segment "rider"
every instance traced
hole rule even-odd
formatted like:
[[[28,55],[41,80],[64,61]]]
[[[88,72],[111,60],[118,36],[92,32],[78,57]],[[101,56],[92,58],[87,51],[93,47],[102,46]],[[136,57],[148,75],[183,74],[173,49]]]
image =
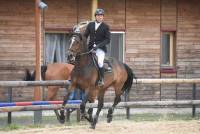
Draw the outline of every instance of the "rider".
[[[104,10],[102,9],[96,9],[95,16],[95,20],[94,22],[90,22],[87,27],[84,34],[87,39],[89,35],[90,37],[89,43],[88,46],[90,51],[91,49],[95,50],[96,55],[98,60],[98,64],[100,73],[100,79],[98,83],[98,86],[103,86],[104,84],[104,70],[103,66],[105,55],[105,54],[107,51],[106,45],[110,43],[110,33],[109,26],[105,23],[103,22],[104,16]]]

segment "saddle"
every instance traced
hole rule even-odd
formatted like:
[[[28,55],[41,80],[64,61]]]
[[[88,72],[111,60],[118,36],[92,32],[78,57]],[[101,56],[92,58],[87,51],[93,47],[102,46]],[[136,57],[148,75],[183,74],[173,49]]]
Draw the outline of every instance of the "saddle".
[[[113,59],[109,57],[106,57],[104,60],[104,66],[105,72],[112,73],[112,64],[111,64],[113,61]]]
[[[114,61],[113,60],[112,58],[105,57],[104,62],[104,67],[103,65],[104,70],[104,74],[107,73],[112,73],[112,64],[110,64]],[[96,69],[97,69],[98,75],[98,77],[96,81],[96,84],[97,86],[100,79],[100,74],[101,76],[100,70],[98,65],[97,56],[94,54],[92,54],[92,60],[94,64]]]
[[[103,67],[105,70],[104,74],[105,73],[112,73],[112,66],[113,58],[109,57],[105,57],[104,62],[104,66]],[[93,57],[93,61],[95,65],[95,66],[97,69],[98,71],[99,69],[97,57],[96,55],[91,56]]]

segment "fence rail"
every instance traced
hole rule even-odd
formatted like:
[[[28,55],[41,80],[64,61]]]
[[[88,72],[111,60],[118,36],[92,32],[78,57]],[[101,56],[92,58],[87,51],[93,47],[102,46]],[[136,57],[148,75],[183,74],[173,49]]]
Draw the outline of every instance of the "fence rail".
[[[128,102],[122,102],[117,105],[117,107],[126,107],[127,111],[127,118],[129,118],[129,113],[130,115],[129,108],[132,107],[136,107],[155,106],[165,106],[184,105],[192,105],[192,114],[194,118],[195,114],[196,105],[200,105],[200,100],[196,100],[196,84],[200,83],[200,79],[136,79],[138,80],[133,80],[134,83],[143,84],[180,84],[182,83],[193,84],[192,96],[193,100],[170,101],[148,101]],[[8,93],[10,90],[10,94],[12,94],[12,89],[16,89],[12,87],[21,87],[40,86],[68,86],[71,82],[67,80],[53,80],[51,81],[0,81],[0,87],[4,87],[4,88],[8,89]],[[48,110],[53,110],[61,108],[61,104],[58,104],[54,105],[42,105],[22,106],[18,106],[4,107],[0,107],[0,113],[3,112],[8,112],[8,123],[11,123],[11,112],[18,111],[29,111]],[[67,103],[66,108],[77,108],[77,109],[81,106],[78,104],[68,104]],[[113,103],[105,103],[103,108],[108,108],[112,106]],[[93,103],[94,104],[87,104],[86,107],[97,107],[97,104]],[[12,101],[12,98],[8,99]]]
[[[51,80],[47,81],[0,81],[0,87],[19,87],[36,86],[62,86],[69,85],[70,83],[70,81],[66,80]],[[200,83],[200,79],[136,79],[138,80],[133,80],[134,83],[143,84],[173,84],[188,83],[192,84],[193,83]]]
[[[154,106],[171,106],[178,105],[176,106],[185,105],[200,105],[200,100],[182,100],[180,101],[147,101],[129,102],[120,102],[117,106],[117,108],[124,108],[128,107],[132,108],[137,107]],[[57,104],[53,105],[38,105],[20,106],[4,107],[0,107],[0,113],[2,112],[6,112],[23,111],[29,111],[46,110],[51,110],[60,109],[61,107],[61,105],[60,104]],[[80,108],[80,104],[76,104],[78,103],[74,104],[66,104],[65,108],[76,108],[76,109]],[[90,103],[85,105],[87,106],[85,107],[90,108],[97,108],[97,103]],[[106,102],[108,103],[104,103],[104,108],[111,108],[113,104],[114,103]]]
[[[0,87],[25,87],[29,86],[27,87],[32,86],[62,86],[69,85],[70,83],[70,81],[66,80],[51,80],[47,81],[0,81]]]

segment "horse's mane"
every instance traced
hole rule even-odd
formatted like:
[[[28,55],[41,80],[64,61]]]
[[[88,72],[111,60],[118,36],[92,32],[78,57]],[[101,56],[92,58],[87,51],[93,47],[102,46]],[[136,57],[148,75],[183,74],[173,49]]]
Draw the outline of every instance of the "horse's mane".
[[[87,26],[91,21],[83,21],[85,22],[81,22],[79,23],[73,27],[73,32],[78,33],[82,33],[82,35],[85,31]]]
[[[73,27],[73,33],[77,33],[81,35],[83,40],[82,44],[83,43],[84,43],[88,44],[89,40],[89,38],[87,39],[83,36],[85,35],[83,35],[89,23],[93,21],[84,21],[79,23]]]

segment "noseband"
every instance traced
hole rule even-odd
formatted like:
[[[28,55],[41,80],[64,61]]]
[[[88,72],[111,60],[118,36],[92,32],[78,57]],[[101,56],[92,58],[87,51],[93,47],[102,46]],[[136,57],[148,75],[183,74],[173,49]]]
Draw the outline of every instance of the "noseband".
[[[92,52],[94,50],[92,50],[85,52],[76,53],[76,52],[70,49],[73,44],[72,43],[69,49],[68,48],[69,53],[71,53],[74,57],[88,54]],[[80,33],[76,33],[74,34],[73,34],[71,38],[75,37],[74,38],[76,42],[77,41],[80,45],[82,45],[81,42],[83,39],[81,34]],[[78,38],[80,39],[77,39]]]

